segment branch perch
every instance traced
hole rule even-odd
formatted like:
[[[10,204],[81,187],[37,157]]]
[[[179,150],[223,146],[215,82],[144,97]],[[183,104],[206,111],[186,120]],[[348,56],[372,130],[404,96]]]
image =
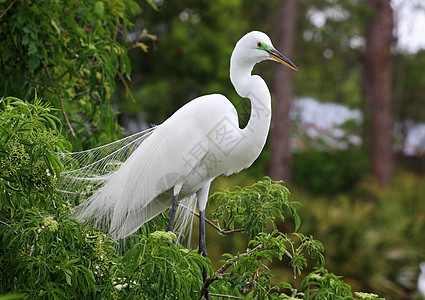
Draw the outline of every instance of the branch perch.
[[[246,230],[242,229],[226,230],[220,228],[215,224],[213,222],[206,218],[205,221],[207,223],[219,232],[219,233],[224,234],[229,234],[237,232],[242,232]],[[199,218],[199,213],[182,204],[177,204],[181,207],[189,211]]]

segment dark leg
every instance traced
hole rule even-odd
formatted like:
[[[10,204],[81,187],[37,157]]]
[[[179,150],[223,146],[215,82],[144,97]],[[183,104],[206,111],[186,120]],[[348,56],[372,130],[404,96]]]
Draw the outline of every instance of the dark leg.
[[[204,210],[199,212],[200,216],[199,225],[199,253],[203,255],[204,257],[208,257],[206,248],[205,229],[205,212]],[[204,283],[207,277],[207,273],[205,268],[203,268],[203,279]],[[205,299],[207,300],[211,299],[209,297],[209,293],[208,289],[207,289],[204,295]]]
[[[173,228],[175,216],[178,200],[179,193],[178,195],[178,193],[173,196],[173,201],[170,216],[168,224],[166,230],[166,232],[171,231],[173,231]]]

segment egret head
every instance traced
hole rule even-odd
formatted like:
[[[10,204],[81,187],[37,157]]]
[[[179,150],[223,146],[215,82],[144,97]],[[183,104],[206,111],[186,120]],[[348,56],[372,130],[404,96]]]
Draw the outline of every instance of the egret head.
[[[240,39],[235,48],[235,52],[238,53],[239,60],[245,60],[246,63],[255,64],[260,62],[264,60],[273,60],[283,64],[287,66],[296,71],[299,69],[287,58],[277,50],[274,47],[269,37],[265,34],[261,32],[257,31],[253,31],[248,33]]]

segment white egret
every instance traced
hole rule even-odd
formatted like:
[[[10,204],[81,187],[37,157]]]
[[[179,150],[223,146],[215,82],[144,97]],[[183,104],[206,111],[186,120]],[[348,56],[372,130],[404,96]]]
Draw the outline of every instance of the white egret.
[[[196,196],[200,216],[199,241],[199,252],[207,256],[205,237],[205,211],[211,182],[218,176],[236,173],[250,166],[260,154],[265,144],[271,121],[271,95],[265,82],[260,76],[251,74],[254,65],[265,60],[274,60],[288,66],[294,70],[298,70],[292,62],[274,48],[269,37],[262,32],[254,31],[243,36],[237,43],[230,60],[230,78],[239,96],[251,100],[251,115],[246,128],[240,129],[236,109],[225,96],[218,94],[207,95],[194,99],[182,107],[164,122],[154,128],[131,137],[129,144],[140,144],[116,170],[91,177],[94,166],[103,170],[108,168],[110,158],[122,153],[127,146],[116,145],[117,150],[108,159],[95,155],[97,160],[76,171],[62,173],[65,182],[64,189],[71,190],[75,182],[84,181],[101,183],[96,191],[77,208],[77,217],[82,220],[91,219],[98,225],[109,223],[109,230],[115,239],[121,239],[133,233],[146,222],[171,207],[170,220],[166,230],[172,230],[178,199]]]

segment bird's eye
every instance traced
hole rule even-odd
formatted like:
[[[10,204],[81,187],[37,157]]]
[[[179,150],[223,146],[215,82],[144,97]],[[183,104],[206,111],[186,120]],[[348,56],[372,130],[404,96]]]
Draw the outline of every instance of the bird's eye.
[[[260,42],[258,42],[257,45],[259,48],[262,47],[262,43]]]

